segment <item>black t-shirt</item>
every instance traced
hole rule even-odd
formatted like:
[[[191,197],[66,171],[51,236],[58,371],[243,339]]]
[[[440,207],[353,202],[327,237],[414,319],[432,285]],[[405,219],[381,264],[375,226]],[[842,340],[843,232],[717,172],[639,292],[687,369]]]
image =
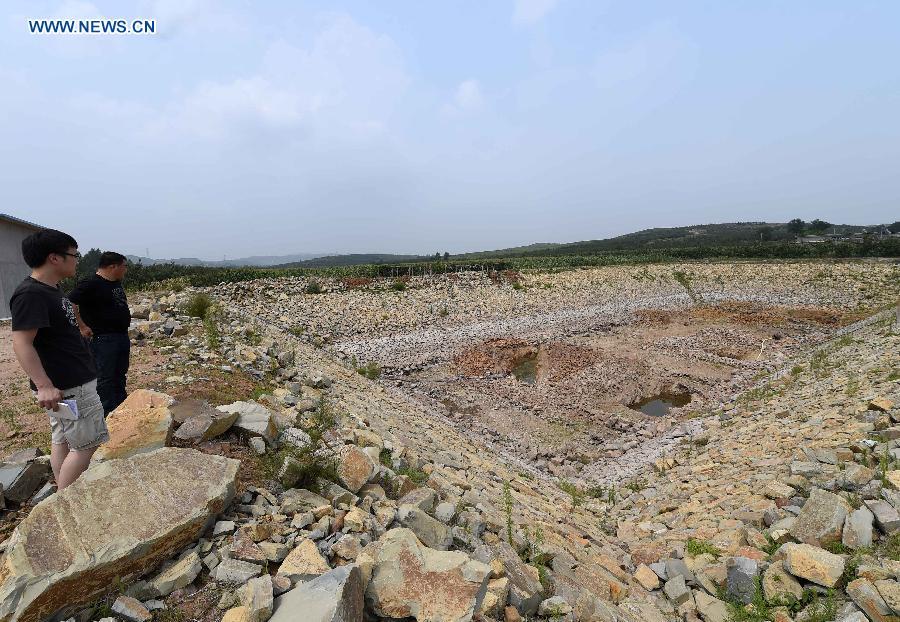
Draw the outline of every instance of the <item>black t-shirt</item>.
[[[97,377],[95,365],[88,344],[80,334],[71,302],[63,296],[58,287],[52,287],[30,277],[26,278],[16,289],[10,301],[13,331],[21,330],[38,329],[33,343],[45,371],[56,388],[64,390],[89,382]],[[36,389],[32,381],[31,386]]]
[[[120,281],[110,281],[97,274],[79,281],[68,297],[72,303],[78,305],[81,318],[92,330],[95,335],[114,333],[127,333],[130,323],[130,313],[125,292]]]

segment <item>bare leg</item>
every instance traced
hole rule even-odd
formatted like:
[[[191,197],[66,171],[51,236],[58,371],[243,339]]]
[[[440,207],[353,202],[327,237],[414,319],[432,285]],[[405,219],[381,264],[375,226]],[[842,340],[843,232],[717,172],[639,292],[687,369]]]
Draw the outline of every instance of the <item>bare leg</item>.
[[[58,444],[54,443],[51,446],[51,456],[50,461],[55,480],[58,484],[60,476],[60,472],[64,461],[69,453],[69,445],[65,443]]]
[[[84,450],[73,450],[68,453],[62,465],[57,481],[58,490],[62,490],[74,482],[89,466],[92,455],[96,451],[96,447]]]

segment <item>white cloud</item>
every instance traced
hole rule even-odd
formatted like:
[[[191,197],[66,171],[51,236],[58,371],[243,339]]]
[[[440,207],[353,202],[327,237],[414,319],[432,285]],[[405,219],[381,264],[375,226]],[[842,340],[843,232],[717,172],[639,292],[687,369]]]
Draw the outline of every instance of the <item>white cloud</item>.
[[[695,50],[694,44],[672,24],[663,22],[655,24],[638,33],[625,43],[605,51],[598,57],[593,69],[594,78],[598,86],[605,89],[630,87],[645,88],[658,88],[660,79],[665,79],[670,71],[675,67],[688,65]]]
[[[474,112],[483,108],[484,100],[479,82],[474,79],[468,79],[461,82],[457,87],[452,98],[452,102],[444,105],[441,109],[443,115],[452,117]]]
[[[527,25],[531,25],[540,21],[555,8],[560,0],[515,0],[514,10],[512,19],[515,24]]]

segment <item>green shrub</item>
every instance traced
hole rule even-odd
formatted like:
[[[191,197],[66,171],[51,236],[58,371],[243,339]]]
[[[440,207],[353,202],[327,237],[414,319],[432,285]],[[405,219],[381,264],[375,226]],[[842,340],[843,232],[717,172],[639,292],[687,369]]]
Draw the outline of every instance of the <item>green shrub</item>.
[[[392,291],[404,291],[406,288],[406,282],[400,279],[397,279],[392,282],[391,287]]]
[[[193,295],[186,304],[183,309],[186,315],[202,319],[205,318],[208,311],[213,306],[213,302],[207,294],[201,292]]]
[[[708,541],[694,538],[689,538],[686,543],[685,548],[685,552],[692,557],[704,554],[708,554],[717,557],[721,555],[722,551]]]
[[[286,461],[290,460],[283,481],[290,481],[294,487],[307,489],[317,493],[321,491],[320,481],[337,481],[337,462],[335,453],[325,439],[325,434],[336,426],[336,418],[323,398],[319,403],[317,409],[304,425],[299,426],[310,436],[310,443],[302,447],[286,444],[276,452],[262,456],[260,462],[262,472],[269,479],[276,479]]]
[[[316,280],[310,280],[305,289],[305,294],[321,294],[323,291],[321,284]]]
[[[559,484],[559,488],[571,496],[573,508],[581,505],[584,499],[584,492],[574,484],[565,480],[561,480]]]
[[[356,372],[371,380],[377,380],[381,374],[381,367],[375,361],[371,361],[363,366],[356,367]]]

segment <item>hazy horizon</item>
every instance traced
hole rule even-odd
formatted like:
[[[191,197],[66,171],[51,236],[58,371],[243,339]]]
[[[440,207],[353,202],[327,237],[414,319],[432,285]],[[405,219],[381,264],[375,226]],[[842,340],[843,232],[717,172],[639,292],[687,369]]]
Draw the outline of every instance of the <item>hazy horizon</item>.
[[[897,221],[900,210],[900,67],[900,40],[895,35],[900,5],[886,2],[706,3],[625,3],[576,0],[428,3],[302,2],[239,3],[204,0],[135,0],[128,2],[67,0],[5,3],[0,12],[0,212],[73,233],[83,248],[100,247],[153,258],[227,258],[302,253],[454,254],[529,245],[607,238],[648,228],[742,221],[785,222],[794,218],[873,224]],[[27,19],[136,18],[157,20],[155,35],[31,35]]]

